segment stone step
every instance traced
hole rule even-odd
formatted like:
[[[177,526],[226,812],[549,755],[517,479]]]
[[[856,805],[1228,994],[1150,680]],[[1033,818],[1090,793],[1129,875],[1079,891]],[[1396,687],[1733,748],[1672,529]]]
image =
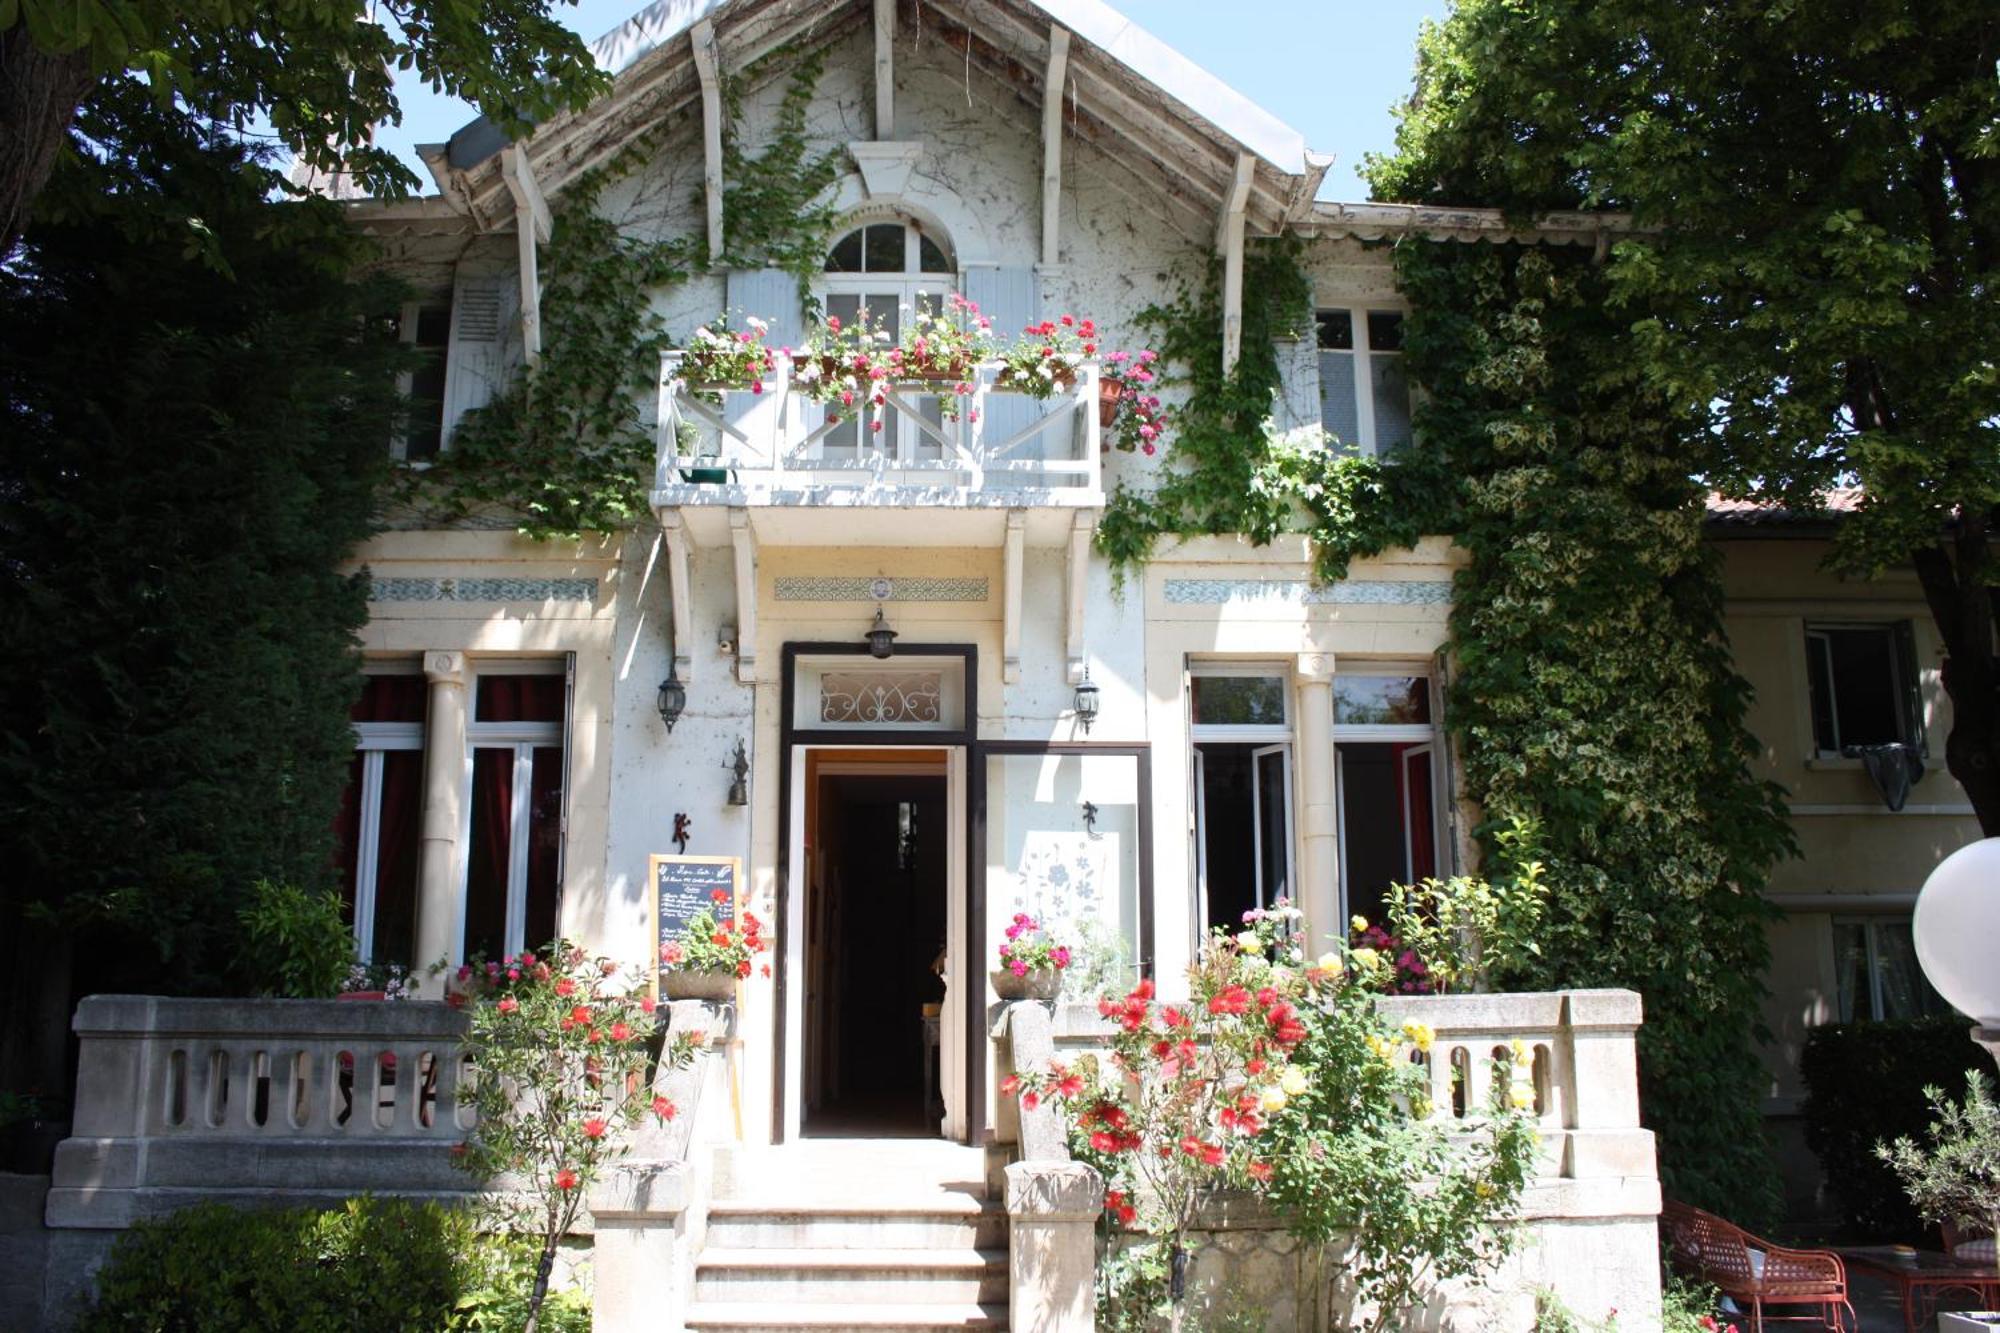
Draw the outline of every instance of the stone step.
[[[900,1200],[885,1199],[866,1202],[738,1198],[712,1201],[708,1216],[707,1245],[727,1249],[1004,1249],[1007,1239],[1007,1217],[998,1203],[963,1192]]]
[[[942,1193],[989,1194],[992,1172],[988,1150],[937,1140],[810,1139],[775,1147],[722,1145],[715,1151],[713,1196],[718,1197],[802,1197],[815,1200],[868,1200],[879,1196],[904,1197]]]
[[[958,1248],[930,1249],[724,1248],[706,1245],[696,1264],[694,1299],[697,1303],[780,1303],[817,1307],[861,1304],[907,1306],[1004,1304],[1008,1294],[1008,1259],[1004,1250]]]
[[[690,1329],[727,1330],[731,1333],[779,1333],[783,1330],[811,1330],[815,1333],[859,1333],[863,1330],[894,1329],[901,1333],[960,1333],[967,1330],[1005,1330],[1008,1324],[1006,1303],[938,1305],[868,1304],[823,1305],[809,1308],[786,1304],[751,1302],[697,1302],[691,1306],[685,1324]]]

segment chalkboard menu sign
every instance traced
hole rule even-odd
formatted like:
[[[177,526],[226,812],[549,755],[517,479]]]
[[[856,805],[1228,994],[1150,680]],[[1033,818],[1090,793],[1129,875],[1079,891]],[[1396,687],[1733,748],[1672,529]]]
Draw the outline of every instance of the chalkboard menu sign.
[[[718,908],[717,920],[725,920],[735,912],[740,890],[740,861],[734,857],[655,855],[649,857],[649,884],[655,936],[654,967],[657,972],[659,948],[678,937],[689,918],[705,908]],[[726,904],[716,904],[713,895],[718,888],[727,894]]]

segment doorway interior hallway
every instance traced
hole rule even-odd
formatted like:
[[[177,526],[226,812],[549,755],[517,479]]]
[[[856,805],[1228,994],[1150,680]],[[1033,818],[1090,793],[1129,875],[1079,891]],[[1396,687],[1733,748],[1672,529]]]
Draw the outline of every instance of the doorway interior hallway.
[[[803,1132],[808,1136],[849,1135],[935,1137],[943,1114],[940,1039],[949,873],[947,759],[943,749],[812,749],[806,759],[805,853],[807,921]]]

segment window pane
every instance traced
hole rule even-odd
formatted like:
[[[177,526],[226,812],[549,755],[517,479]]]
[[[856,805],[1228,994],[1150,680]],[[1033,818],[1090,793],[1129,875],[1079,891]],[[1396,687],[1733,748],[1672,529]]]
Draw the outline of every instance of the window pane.
[[[418,750],[384,751],[375,892],[374,926],[369,955],[373,962],[415,965],[415,928],[423,787],[423,752]]]
[[[1316,323],[1318,345],[1321,350],[1352,350],[1354,345],[1351,313],[1345,310],[1329,310],[1317,312]]]
[[[903,224],[872,224],[865,229],[865,248],[864,271],[872,273],[899,273],[905,271],[905,229]]]
[[[408,418],[405,434],[405,458],[412,460],[427,460],[435,457],[440,448],[446,362],[450,317],[447,307],[423,307],[418,312],[415,346],[422,359],[412,374],[407,408]]]
[[[1366,315],[1370,349],[1377,352],[1400,351],[1403,345],[1403,325],[1404,317],[1401,312],[1385,311],[1370,311]]]
[[[561,864],[561,831],[563,802],[561,749],[540,746],[533,751],[531,777],[532,804],[530,815],[524,931],[524,947],[538,949],[556,938]]]
[[[818,442],[819,453],[822,458],[849,459],[856,457],[862,406],[858,403],[852,405],[828,406],[828,416],[839,416],[839,422]],[[851,325],[860,318],[862,295],[852,292],[828,293],[825,305],[826,313],[840,320],[845,325]],[[850,237],[854,242],[858,254],[860,233],[856,232]]]
[[[482,675],[478,678],[475,720],[482,722],[563,722],[565,683],[563,675]]]
[[[1322,350],[1319,354],[1321,425],[1341,445],[1354,448],[1359,446],[1359,428],[1358,407],[1354,379],[1354,352]]]
[[[1837,753],[1840,747],[1833,709],[1833,681],[1830,650],[1826,635],[1817,631],[1807,631],[1806,643],[1809,689],[1815,748],[1822,753]]]
[[[1206,918],[1202,928],[1221,927],[1234,931],[1241,928],[1243,914],[1257,904],[1257,875],[1251,856],[1257,812],[1253,798],[1252,757],[1253,745],[1205,743],[1199,746],[1201,782],[1198,833],[1202,858],[1202,884],[1206,898]]]
[[[1409,446],[1412,439],[1410,412],[1410,396],[1401,353],[1370,355],[1371,387],[1374,416],[1374,451],[1379,455]]]
[[[1434,811],[1433,758],[1436,751],[1428,745],[1409,749],[1403,756],[1403,800],[1407,822],[1409,874],[1414,883],[1437,875],[1436,825]]]
[[[922,272],[948,274],[953,272],[952,265],[941,247],[927,235],[919,234],[919,250],[920,268]]]
[[[462,944],[464,959],[480,955],[496,959],[505,952],[506,903],[511,851],[514,752],[512,748],[481,748],[474,749],[471,817]]]
[[[1844,1023],[1872,1017],[1872,999],[1869,978],[1866,926],[1861,922],[1834,921],[1833,928],[1836,986],[1837,1020]]]
[[[1893,637],[1888,626],[1832,629],[1824,631],[1830,653],[1837,734],[1841,748],[1905,741],[1900,716],[1900,705],[1894,667]]]
[[[1287,722],[1284,678],[1277,676],[1197,676],[1192,678],[1193,722],[1198,725],[1283,725]]]
[[[1882,999],[1882,1019],[1913,1018],[1949,1014],[1951,1009],[1928,983],[1916,958],[1911,924],[1908,919],[1886,919],[1873,923]]]
[[[422,674],[371,674],[365,676],[361,696],[350,710],[350,719],[355,722],[402,722],[423,723],[426,714],[427,682]]]
[[[1428,678],[1420,676],[1362,676],[1336,675],[1333,684],[1335,725],[1421,725],[1431,723]]]
[[[334,863],[338,871],[345,919],[353,923],[357,886],[358,858],[365,759],[364,753],[357,750],[350,761],[347,781],[336,815],[334,827]]]
[[[1387,888],[1394,883],[1410,883],[1409,836],[1401,772],[1403,745],[1376,743],[1344,743],[1337,745],[1337,797],[1340,807],[1338,842],[1342,864],[1346,916],[1362,915],[1372,923],[1381,923]]]
[[[1269,751],[1255,756],[1259,835],[1258,844],[1262,889],[1260,906],[1269,906],[1279,898],[1293,898],[1289,875],[1289,808],[1286,777],[1287,755],[1281,751]]]
[[[843,237],[833,246],[824,269],[829,272],[862,272],[863,248],[862,231],[858,229]]]
[[[1038,754],[990,756],[987,761],[988,859],[987,953],[975,969],[976,976],[996,964],[996,951],[1015,912],[1025,912],[1052,929],[1072,948],[1072,964],[1064,973],[1064,994],[1088,1000],[1110,989],[1127,990],[1139,974],[1139,792],[1136,755]]]

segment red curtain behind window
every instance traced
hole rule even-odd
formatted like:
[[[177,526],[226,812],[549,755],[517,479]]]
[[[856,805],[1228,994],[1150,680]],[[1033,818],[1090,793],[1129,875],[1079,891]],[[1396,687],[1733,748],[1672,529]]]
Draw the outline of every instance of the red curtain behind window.
[[[479,748],[474,751],[471,828],[464,917],[463,956],[468,959],[478,955],[496,959],[505,952],[505,919],[511,831],[514,753],[511,748]]]
[[[415,966],[415,926],[420,848],[423,766],[423,751],[401,750],[384,753],[374,921],[371,956],[377,962],[396,962]]]

